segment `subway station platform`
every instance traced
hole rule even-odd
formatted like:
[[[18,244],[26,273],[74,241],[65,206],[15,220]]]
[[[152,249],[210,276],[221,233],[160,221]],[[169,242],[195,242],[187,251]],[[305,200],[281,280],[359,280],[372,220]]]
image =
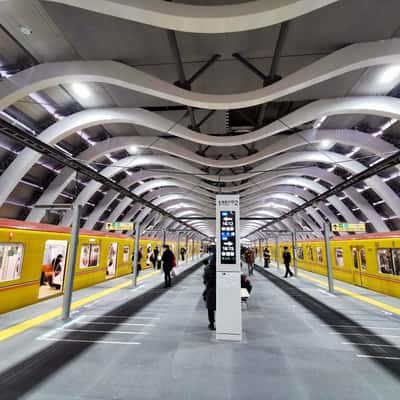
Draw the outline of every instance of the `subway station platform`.
[[[202,297],[202,266],[186,266],[171,289],[163,289],[159,276],[152,276],[142,281],[136,290],[124,287],[76,309],[70,322],[62,325],[58,320],[50,320],[0,342],[0,388],[5,399],[47,400],[54,399],[209,399],[398,399],[400,383],[400,316],[345,294],[338,293],[333,296],[317,283],[301,277],[286,280],[281,278],[282,272],[273,267],[267,272],[259,268],[252,278],[253,290],[247,306],[243,305],[243,341],[239,343],[215,341],[215,333],[207,329],[207,313]],[[393,299],[389,305],[400,310],[400,301]]]

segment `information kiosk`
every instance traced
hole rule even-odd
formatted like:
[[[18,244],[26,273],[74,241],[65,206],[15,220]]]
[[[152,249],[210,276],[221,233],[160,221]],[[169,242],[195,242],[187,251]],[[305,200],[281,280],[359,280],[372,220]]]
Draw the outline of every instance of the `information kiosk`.
[[[216,311],[216,336],[217,340],[229,340],[240,341],[242,338],[242,329],[241,308],[240,285],[240,207],[238,195],[216,195],[216,260],[217,282]]]

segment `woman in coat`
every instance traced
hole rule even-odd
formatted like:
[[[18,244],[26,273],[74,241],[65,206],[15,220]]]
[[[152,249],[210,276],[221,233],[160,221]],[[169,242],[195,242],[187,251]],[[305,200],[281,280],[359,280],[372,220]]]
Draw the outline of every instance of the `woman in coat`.
[[[215,330],[215,321],[216,299],[216,257],[214,253],[210,258],[208,265],[205,270],[204,275],[204,282],[206,286],[205,295],[206,302],[208,311],[208,315],[209,323],[208,328],[211,330]]]

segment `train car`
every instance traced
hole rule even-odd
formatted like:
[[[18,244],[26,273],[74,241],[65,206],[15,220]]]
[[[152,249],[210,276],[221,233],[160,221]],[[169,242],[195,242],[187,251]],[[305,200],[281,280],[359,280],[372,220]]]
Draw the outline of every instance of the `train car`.
[[[0,314],[55,296],[61,295],[63,291],[65,271],[68,260],[68,253],[70,238],[70,229],[65,227],[5,219],[0,219]],[[81,229],[77,252],[77,261],[75,267],[74,290],[91,286],[106,280],[132,273],[132,259],[134,248],[134,239],[126,235]],[[145,237],[140,240],[139,247],[142,252],[141,269],[152,268],[151,255],[156,246],[162,254],[162,241]],[[176,246],[176,242],[167,242],[174,252]],[[195,245],[195,254],[199,254],[199,244]]]
[[[395,297],[400,297],[400,231],[391,232],[342,236],[331,239],[330,244],[330,251],[334,278],[343,281]],[[323,275],[327,275],[325,243],[322,239],[296,241],[296,261],[299,268]],[[282,262],[283,247],[287,246],[293,251],[291,242],[284,242],[279,244],[278,258]],[[276,261],[276,244],[270,244],[272,259]]]

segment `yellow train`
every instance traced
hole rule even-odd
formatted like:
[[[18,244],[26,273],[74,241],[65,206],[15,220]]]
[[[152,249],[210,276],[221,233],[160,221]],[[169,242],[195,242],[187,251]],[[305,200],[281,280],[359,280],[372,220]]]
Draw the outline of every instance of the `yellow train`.
[[[5,219],[0,219],[0,314],[25,306],[62,293],[65,273],[65,268],[67,264],[70,235],[70,228]],[[96,231],[81,230],[78,247],[77,260],[75,267],[74,290],[90,286],[109,279],[132,273],[132,257],[134,246],[134,241],[130,236]],[[149,238],[141,238],[139,245],[142,253],[141,270],[152,267],[150,256],[156,245],[161,252],[162,241]],[[200,253],[200,243],[191,239],[188,244],[187,255],[191,257]],[[176,244],[167,242],[171,245],[173,252]]]
[[[343,281],[396,297],[400,297],[400,232],[395,231],[387,233],[377,233],[336,237],[331,240],[330,251],[334,278]],[[296,241],[296,261],[299,268],[323,275],[327,274],[325,245],[322,239],[303,241]],[[291,252],[293,251],[291,242],[283,243],[279,244],[279,259],[282,263],[283,246],[288,246]],[[271,252],[271,258],[276,261],[276,245],[271,243],[267,246]],[[261,256],[266,243],[260,243],[257,247],[257,253]]]

